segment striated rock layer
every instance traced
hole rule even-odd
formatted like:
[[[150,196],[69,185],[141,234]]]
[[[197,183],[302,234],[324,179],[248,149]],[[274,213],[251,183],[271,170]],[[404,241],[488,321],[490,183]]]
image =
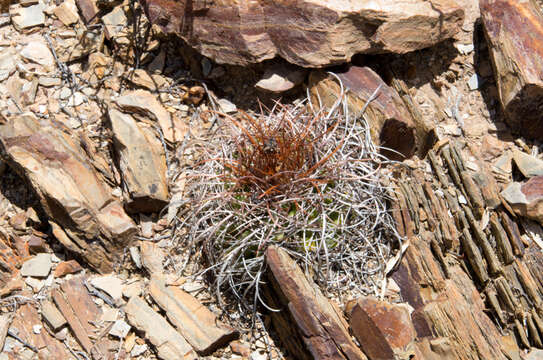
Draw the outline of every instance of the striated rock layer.
[[[408,0],[400,2],[393,0],[361,1],[343,0],[305,0],[301,1],[241,0],[142,0],[150,21],[159,26],[167,33],[176,33],[204,55],[220,63],[244,65],[280,56],[292,63],[307,67],[319,67],[346,62],[356,53],[382,53],[386,52],[405,53],[431,46],[456,34],[462,25],[465,11],[452,0]]]

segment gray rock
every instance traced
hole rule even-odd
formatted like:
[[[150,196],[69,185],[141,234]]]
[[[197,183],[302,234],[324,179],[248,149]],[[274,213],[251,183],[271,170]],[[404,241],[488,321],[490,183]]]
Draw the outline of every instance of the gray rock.
[[[91,285],[98,289],[103,291],[113,298],[116,302],[123,298],[122,297],[123,281],[119,278],[115,276],[111,275],[107,275],[105,276],[95,277],[90,280]]]
[[[480,80],[477,74],[473,74],[468,81],[468,86],[471,91],[478,89],[480,85]]]
[[[51,301],[46,300],[41,303],[41,312],[43,317],[50,326],[53,331],[56,332],[63,326],[67,323],[66,319],[64,317],[56,307]]]
[[[132,327],[123,320],[117,320],[112,327],[109,332],[109,334],[119,338],[124,339],[128,334],[131,328]]]
[[[237,112],[237,108],[235,104],[234,104],[228,100],[223,98],[218,101],[218,104],[221,112],[228,114]]]
[[[538,176],[543,175],[543,161],[535,157],[518,150],[515,150],[513,154],[513,159],[515,163],[521,172],[525,177],[530,178],[534,176]]]
[[[37,254],[37,255],[24,263],[21,268],[21,276],[43,277],[47,277],[49,274],[52,266],[51,255],[46,253]]]
[[[36,26],[40,26],[44,24],[45,20],[45,16],[44,12],[45,6],[43,3],[39,3],[36,5],[23,8],[16,8],[10,9],[10,13],[12,22],[15,28],[19,31]]]

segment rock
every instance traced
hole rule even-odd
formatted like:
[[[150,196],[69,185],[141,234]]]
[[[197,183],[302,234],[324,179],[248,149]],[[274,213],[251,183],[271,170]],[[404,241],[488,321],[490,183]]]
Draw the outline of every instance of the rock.
[[[543,175],[543,161],[535,157],[518,150],[513,151],[513,159],[516,165],[520,171],[526,178],[530,178],[535,176],[539,176]]]
[[[409,359],[414,353],[414,341],[416,336],[416,332],[411,319],[408,307],[404,304],[392,304],[369,297],[365,297],[358,300],[354,305],[350,311],[350,325],[354,335],[360,343],[362,349],[369,359],[373,360],[382,359]]]
[[[281,93],[290,90],[303,82],[307,71],[303,69],[281,64],[278,65],[268,68],[264,73],[261,80],[260,80],[254,85],[258,89],[274,93]]]
[[[145,344],[141,344],[143,345],[136,344],[130,352],[130,355],[133,357],[137,357],[143,354],[148,350],[148,346]]]
[[[24,231],[26,230],[27,226],[27,218],[25,213],[21,211],[21,213],[16,214],[9,219],[9,223],[15,230]]]
[[[194,297],[174,286],[167,287],[164,280],[155,276],[152,279],[149,285],[149,293],[157,304],[166,312],[166,316],[175,327],[200,355],[210,354],[215,350],[225,344],[237,336],[237,332],[218,321],[214,315]]]
[[[157,212],[167,205],[169,196],[168,187],[166,176],[167,169],[165,157],[162,145],[155,136],[151,128],[143,123],[138,123],[129,115],[114,109],[109,109],[109,115],[113,133],[115,148],[117,152],[121,172],[130,198],[126,205],[127,211],[135,213],[140,212]]]
[[[16,51],[14,47],[8,47],[0,52],[0,82],[5,80],[14,73],[16,69],[16,65],[19,60],[19,55]]]
[[[8,330],[10,326],[13,316],[11,313],[0,314],[0,349],[4,349],[4,342],[7,335]]]
[[[33,41],[26,45],[21,51],[21,56],[26,59],[32,62],[39,64],[43,66],[48,70],[52,70],[55,64],[55,60],[51,52],[46,44],[40,41]]]
[[[125,307],[128,322],[140,331],[145,332],[146,337],[155,347],[159,358],[165,360],[186,360],[198,358],[191,347],[179,333],[160,315],[153,310],[144,300],[139,297],[132,297]]]
[[[237,112],[237,106],[228,100],[224,98],[218,100],[218,103],[220,111],[226,114],[231,114]]]
[[[203,99],[206,93],[205,89],[201,86],[192,86],[183,96],[183,101],[190,104],[194,105],[198,105]]]
[[[37,255],[31,259],[24,262],[21,268],[21,275],[24,276],[38,277],[43,278],[48,276],[50,272],[52,265],[51,258],[50,254],[42,253]]]
[[[123,320],[116,320],[109,332],[109,334],[119,338],[124,339],[128,334],[131,328],[132,327]]]
[[[158,101],[154,95],[147,91],[143,90],[136,90],[125,93],[114,101],[116,102],[122,110],[128,112],[133,111],[145,115],[158,122],[166,140],[173,142],[181,140],[180,134],[183,134],[182,128],[178,124],[174,124],[170,115],[162,105]]]
[[[232,353],[243,356],[244,357],[248,357],[251,353],[251,351],[250,346],[237,340],[230,343],[230,347],[232,351]]]
[[[279,55],[291,63],[306,67],[318,67],[347,62],[357,53],[382,53],[387,52],[404,53],[431,46],[452,36],[460,30],[464,15],[463,9],[452,0],[435,0],[429,1],[409,0],[399,4],[393,0],[371,2],[342,0],[288,1],[277,2],[260,0],[248,3],[229,0],[218,2],[191,2],[192,6],[187,10],[187,3],[170,0],[145,0],[144,6],[149,19],[167,33],[176,33],[202,54],[218,63],[243,65],[260,62]]]
[[[83,269],[79,263],[75,260],[68,260],[70,261],[65,261],[58,264],[54,271],[54,276],[58,278],[62,277],[68,274],[73,274],[82,270],[84,270]]]
[[[142,266],[147,270],[149,274],[155,274],[157,275],[163,273],[163,264],[165,256],[164,251],[156,243],[149,241],[140,241],[140,245],[141,257]]]
[[[543,28],[541,24],[541,11],[539,3],[530,1],[502,0],[480,0],[480,8],[486,37],[489,48],[500,98],[507,120],[513,131],[517,132],[530,139],[541,139],[543,135],[543,119],[540,114],[543,103],[543,48],[540,40],[543,36]]]
[[[381,86],[377,96],[368,106],[365,113],[370,126],[371,137],[375,143],[399,152],[400,154],[388,151],[383,152],[392,159],[401,160],[410,157],[416,153],[418,149],[423,149],[428,133],[425,129],[417,128],[411,116],[396,91],[388,86],[374,71],[367,67],[360,67],[352,66],[345,72],[336,74],[342,82],[344,87],[350,90],[347,94],[347,102],[351,113],[359,114],[374,91]],[[334,105],[341,91],[340,86],[335,78],[320,71],[310,73],[310,86],[311,100],[314,108],[319,108],[319,98],[324,107],[328,108]]]
[[[158,90],[157,85],[151,76],[146,70],[142,69],[137,69],[132,72],[130,72],[130,75],[129,80],[134,84],[138,86],[143,87],[149,90],[154,91]]]
[[[84,21],[86,25],[92,24],[96,23],[99,19],[97,16],[98,12],[99,11],[95,0],[76,0],[76,4],[80,11]]]
[[[45,252],[47,251],[48,247],[43,238],[33,235],[31,235],[27,241],[27,246],[28,244],[29,251],[31,254],[35,254]]]
[[[26,279],[25,277],[25,283],[31,287],[34,293],[36,293],[40,292],[45,285],[45,281],[44,280],[40,280],[36,278],[31,277],[27,277]]]
[[[102,21],[105,27],[108,39],[115,38],[119,36],[124,35],[124,30],[128,23],[126,15],[122,7],[118,6],[110,12],[102,17]]]
[[[543,176],[536,176],[523,183],[515,182],[508,185],[501,193],[502,196],[517,214],[537,221],[541,224],[543,224]]]
[[[43,317],[49,325],[54,332],[59,332],[60,328],[67,324],[67,322],[60,312],[52,302],[48,300],[45,300],[40,303],[41,307],[41,313]]]
[[[354,343],[348,331],[348,327],[340,311],[325,297],[314,283],[307,279],[298,265],[290,257],[286,251],[275,246],[269,246],[266,252],[266,260],[269,270],[270,287],[264,288],[266,304],[275,309],[282,309],[282,311],[272,313],[272,323],[282,342],[289,351],[292,357],[298,359],[352,359],[362,360],[367,358]]]
[[[65,0],[62,4],[56,7],[53,12],[62,23],[67,26],[74,24],[79,22],[79,17],[78,10],[75,3],[71,0]]]
[[[87,261],[96,271],[111,272],[113,262],[117,261],[137,230],[135,223],[127,216],[119,202],[112,197],[111,189],[96,171],[79,141],[70,136],[70,132],[57,123],[52,123],[47,120],[39,120],[33,114],[27,113],[12,118],[8,123],[0,126],[0,141],[9,163],[32,187],[36,193],[52,227],[53,234],[65,247]]]
[[[468,86],[471,91],[473,91],[479,89],[480,83],[480,79],[478,75],[477,74],[473,74],[469,79],[468,82]]]
[[[39,85],[46,87],[60,86],[61,84],[61,79],[57,77],[41,76],[40,75],[39,81]]]
[[[37,5],[26,7],[22,7],[12,6],[10,9],[10,14],[12,22],[15,28],[19,31],[36,26],[44,25],[45,20],[45,16],[44,12],[45,6],[43,3],[38,3]]]
[[[105,276],[95,277],[90,280],[91,285],[98,289],[103,291],[109,295],[116,303],[122,299],[122,291],[124,286],[122,280],[116,276],[112,275],[107,275]]]
[[[134,296],[139,296],[142,294],[143,290],[143,286],[141,281],[137,281],[132,283],[131,283],[124,286],[122,292],[124,297],[128,298],[129,299]]]

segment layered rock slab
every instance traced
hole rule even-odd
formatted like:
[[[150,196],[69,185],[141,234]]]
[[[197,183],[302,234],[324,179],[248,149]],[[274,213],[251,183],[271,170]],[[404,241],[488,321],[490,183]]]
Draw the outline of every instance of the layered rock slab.
[[[40,120],[32,114],[23,114],[0,126],[0,141],[9,163],[22,177],[28,181],[38,196],[43,209],[48,216],[55,236],[63,245],[86,260],[92,267],[101,272],[111,272],[114,263],[121,255],[125,246],[129,245],[137,229],[135,224],[127,215],[122,206],[112,195],[110,189],[92,166],[80,143],[72,138],[69,131],[56,124],[46,120]]]
[[[127,210],[131,212],[153,212],[160,211],[168,202],[169,196],[166,177],[167,168],[164,154],[160,143],[149,127],[142,123],[137,123],[131,115],[123,113],[115,109],[109,109],[109,115],[114,137],[114,141],[120,167],[130,197],[127,202]]]
[[[305,67],[318,67],[347,62],[355,53],[404,53],[428,47],[453,36],[462,26],[465,11],[452,0],[433,0],[429,1],[409,0],[399,3],[393,0],[380,0],[371,2],[343,0],[328,1],[323,0],[284,1],[255,0],[251,1],[227,0],[208,1],[202,0],[144,0],[144,5],[148,18],[168,33],[176,33],[202,54],[220,63],[247,65],[280,56],[290,62]]]
[[[494,69],[494,73],[498,87],[500,100],[509,124],[513,130],[528,138],[539,139],[543,136],[543,118],[541,114],[543,106],[543,12],[537,2],[533,1],[499,0],[480,0],[481,15]]]

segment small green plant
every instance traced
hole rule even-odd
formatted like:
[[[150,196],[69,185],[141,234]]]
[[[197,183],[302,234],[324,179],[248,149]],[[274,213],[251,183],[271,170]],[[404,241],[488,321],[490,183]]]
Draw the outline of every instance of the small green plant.
[[[346,293],[375,293],[384,274],[384,265],[390,254],[390,243],[399,239],[386,206],[386,190],[381,181],[384,175],[379,170],[385,160],[371,141],[367,124],[363,118],[349,113],[343,95],[337,103],[331,110],[313,110],[308,102],[295,105],[276,105],[272,110],[263,110],[260,115],[242,113],[237,117],[221,115],[224,125],[222,133],[205,147],[205,159],[196,166],[188,177],[187,190],[193,202],[183,225],[190,226],[185,242],[203,260],[204,272],[212,275],[216,297],[220,300],[233,299],[248,309],[259,303],[266,305],[259,295],[266,265],[264,255],[266,248],[271,244],[277,245],[288,251],[317,282],[325,292],[335,291],[339,295]]]

